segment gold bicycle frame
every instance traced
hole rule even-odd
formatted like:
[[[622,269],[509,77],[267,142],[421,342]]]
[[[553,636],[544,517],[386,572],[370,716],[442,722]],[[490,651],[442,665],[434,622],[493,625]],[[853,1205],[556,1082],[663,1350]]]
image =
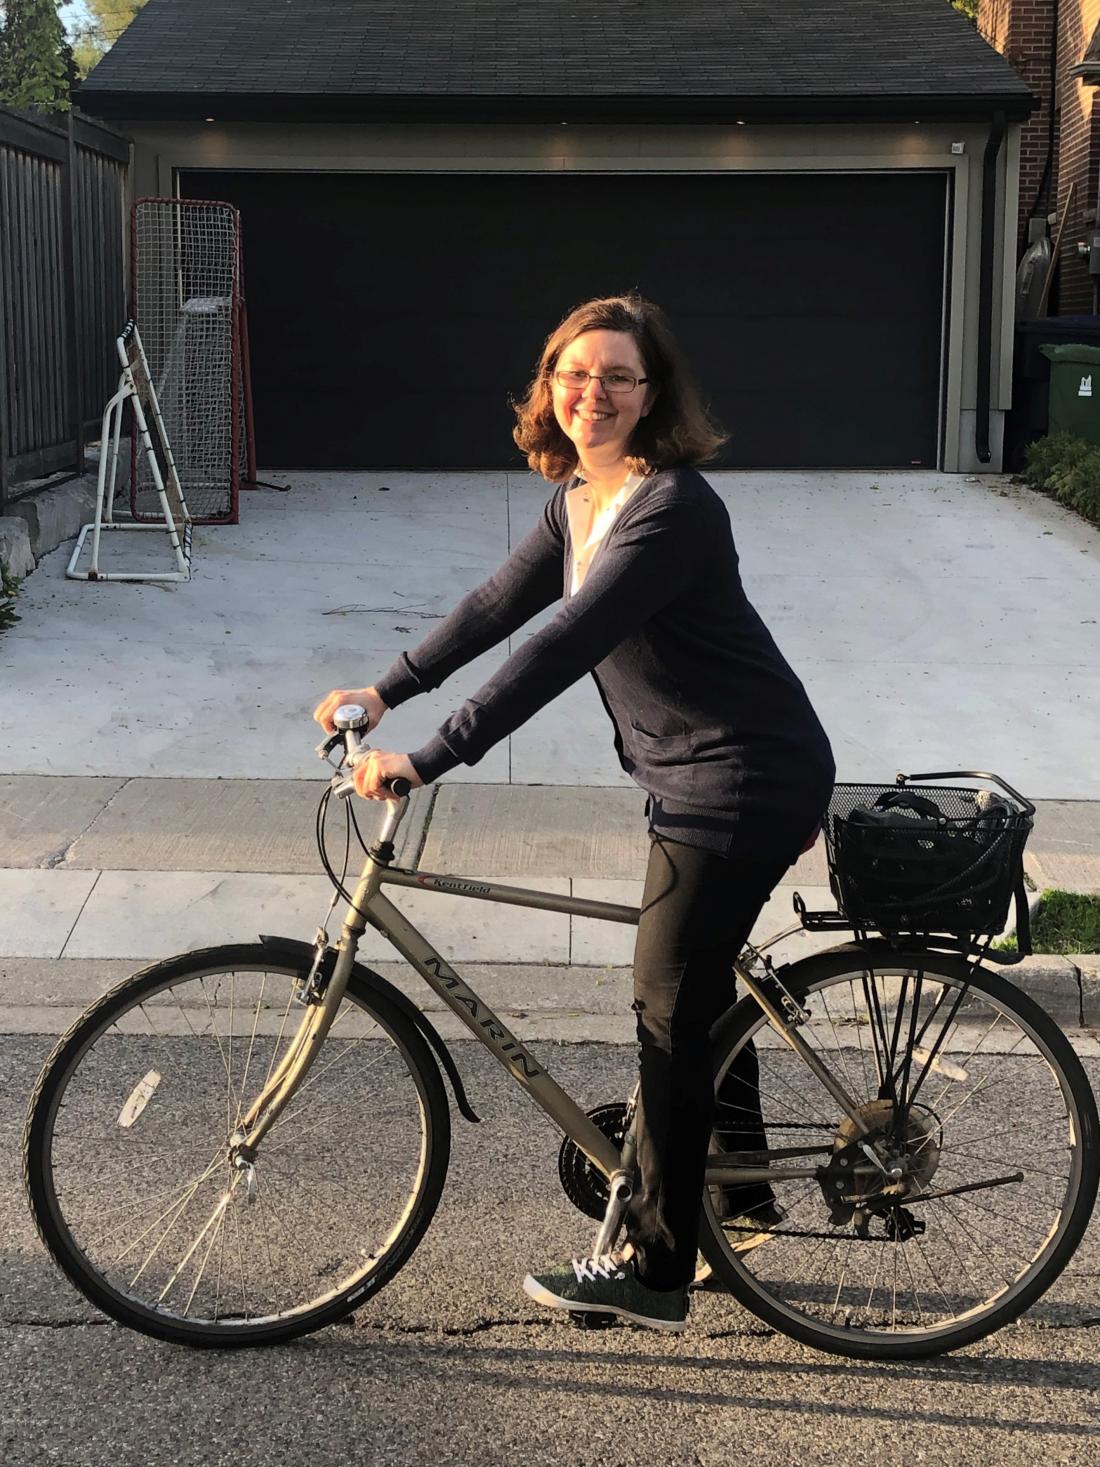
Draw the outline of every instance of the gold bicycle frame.
[[[379,837],[369,851],[342,926],[334,967],[321,1000],[310,1004],[286,1052],[261,1093],[246,1112],[233,1142],[246,1145],[248,1159],[300,1086],[330,1030],[343,999],[355,960],[358,941],[368,924],[381,932],[551,1119],[609,1179],[620,1170],[620,1152],[392,902],[380,893],[384,884],[445,892],[462,897],[636,925],[640,914],[638,908],[512,887],[463,877],[411,871],[392,865],[392,840],[409,804],[407,796],[390,804]],[[799,1018],[782,1010],[783,989],[779,1003],[739,960],[733,964],[736,977],[765,1013],[771,1027],[799,1055],[862,1136],[868,1129],[855,1102],[798,1031]],[[718,1153],[708,1156],[706,1178],[708,1185],[816,1178],[817,1167],[749,1165]],[[798,1154],[797,1148],[786,1148],[781,1156]]]

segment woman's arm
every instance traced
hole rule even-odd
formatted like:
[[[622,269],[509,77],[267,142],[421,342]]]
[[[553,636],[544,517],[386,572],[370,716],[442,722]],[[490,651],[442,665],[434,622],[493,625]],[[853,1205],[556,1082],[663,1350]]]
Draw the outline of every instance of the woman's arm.
[[[379,696],[391,708],[421,692],[437,687],[451,674],[497,644],[562,595],[564,539],[556,509],[561,500],[561,490],[546,505],[538,523],[489,579],[464,597],[452,612],[409,653],[402,653],[374,687]]]
[[[449,718],[430,742],[409,756],[423,781],[428,784],[459,763],[474,764],[491,748],[584,674],[598,665],[621,641],[683,592],[694,576],[706,537],[699,509],[682,501],[650,504],[616,526],[578,592],[567,601],[550,622],[515,651],[489,681]]]

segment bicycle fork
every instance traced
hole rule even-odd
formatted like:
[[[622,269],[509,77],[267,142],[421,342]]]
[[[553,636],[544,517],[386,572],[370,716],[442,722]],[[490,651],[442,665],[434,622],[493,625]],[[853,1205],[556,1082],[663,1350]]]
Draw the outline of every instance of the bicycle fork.
[[[356,892],[353,903],[344,922],[331,971],[319,994],[312,989],[326,954],[323,932],[318,934],[318,952],[314,968],[305,984],[303,999],[307,1006],[300,1025],[264,1087],[246,1111],[229,1139],[232,1166],[246,1174],[250,1198],[254,1191],[254,1169],[258,1147],[302,1085],[330,1031],[344,999],[354,964],[359,937],[366,927],[362,911],[380,884],[380,871],[371,860]]]
[[[331,1028],[344,996],[355,958],[355,942],[348,943],[346,931],[338,949],[335,964],[321,1001],[310,1004],[285,1053],[262,1090],[242,1117],[236,1129],[229,1139],[234,1166],[242,1171],[254,1167],[256,1148],[275,1123],[297,1091],[320,1050]]]

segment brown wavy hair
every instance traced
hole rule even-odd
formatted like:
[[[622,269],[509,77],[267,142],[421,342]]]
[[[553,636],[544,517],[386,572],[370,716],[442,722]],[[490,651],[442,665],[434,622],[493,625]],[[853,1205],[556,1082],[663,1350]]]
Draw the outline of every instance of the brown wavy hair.
[[[523,400],[512,404],[518,420],[512,434],[531,468],[551,482],[559,482],[571,475],[577,463],[576,448],[556,421],[552,400],[553,373],[562,351],[581,334],[598,329],[629,333],[636,342],[654,398],[649,414],[640,419],[628,444],[628,457],[634,470],[645,473],[676,465],[703,463],[713,458],[728,437],[710,416],[666,318],[660,308],[635,293],[620,296],[592,299],[574,308],[547,338],[534,377]]]

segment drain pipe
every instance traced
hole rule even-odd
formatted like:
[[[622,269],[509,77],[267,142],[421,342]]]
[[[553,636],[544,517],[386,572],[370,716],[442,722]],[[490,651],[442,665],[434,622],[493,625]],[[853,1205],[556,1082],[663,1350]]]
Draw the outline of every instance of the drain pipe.
[[[998,155],[1006,132],[1005,112],[998,110],[994,114],[984,153],[981,212],[979,303],[978,314],[977,384],[975,410],[975,438],[976,456],[980,463],[988,463],[992,457],[990,447],[990,392],[994,259],[997,220],[995,210]]]

